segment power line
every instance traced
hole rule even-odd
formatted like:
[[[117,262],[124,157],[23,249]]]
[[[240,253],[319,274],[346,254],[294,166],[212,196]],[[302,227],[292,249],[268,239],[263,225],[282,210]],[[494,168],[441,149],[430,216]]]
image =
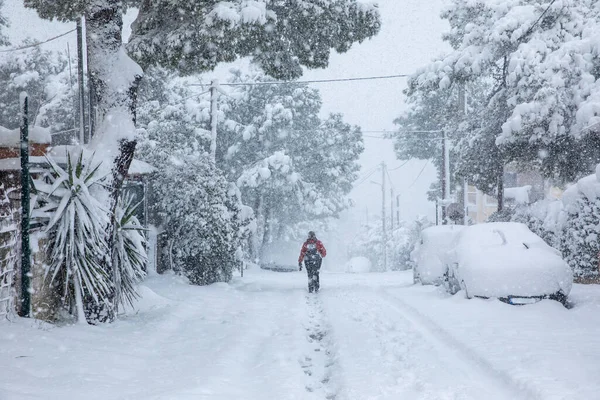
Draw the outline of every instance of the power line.
[[[426,167],[429,163],[429,160],[427,160],[423,167],[415,179],[411,184],[406,190],[406,191],[413,187],[414,185],[418,180],[424,171]]]
[[[361,180],[361,181],[354,185],[355,188],[362,184],[363,183],[368,179],[375,173],[377,172],[378,168],[375,168],[375,169]]]
[[[261,82],[239,83],[220,83],[219,86],[248,86],[271,85],[294,85],[298,84],[321,83],[347,82],[354,81],[379,80],[385,79],[404,78],[411,75],[405,74],[398,74],[396,75],[372,76],[364,77],[346,78],[328,79],[316,80],[294,81],[275,81]],[[189,84],[189,86],[207,86],[207,84]]]
[[[385,171],[388,179],[390,183],[390,187],[391,185],[392,190],[395,190],[395,188],[392,181],[390,174],[389,175],[389,171],[386,167],[385,170]]]
[[[399,169],[406,165],[407,163],[411,161],[412,160],[408,160],[406,161],[402,164],[399,166],[392,169],[387,170],[389,171],[394,171]]]
[[[378,169],[378,166],[374,166],[376,167],[369,168],[363,175],[364,176],[357,178],[362,181],[365,177],[365,176],[369,175]]]
[[[13,52],[35,47],[36,47],[49,42],[55,40],[68,34],[76,31],[76,28],[56,36],[50,38],[44,41],[35,43],[33,44],[22,46],[21,47],[2,50],[0,50],[0,54],[1,53]]]

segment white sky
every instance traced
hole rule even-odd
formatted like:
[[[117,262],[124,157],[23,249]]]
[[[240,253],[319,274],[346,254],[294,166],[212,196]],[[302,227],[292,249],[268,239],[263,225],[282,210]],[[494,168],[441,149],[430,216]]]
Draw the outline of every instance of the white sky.
[[[446,29],[446,23],[440,20],[439,15],[443,5],[448,0],[378,0],[383,23],[380,34],[373,39],[357,45],[345,54],[333,54],[328,69],[306,72],[304,79],[323,79],[404,74],[410,74],[447,48],[440,36]],[[394,129],[393,121],[405,107],[402,91],[405,87],[405,78],[387,80],[318,84],[323,100],[323,113],[342,112],[346,121],[361,126],[364,131],[388,131]],[[427,161],[413,160],[390,174],[396,194],[400,194],[401,219],[411,220],[420,214],[434,218],[434,205],[426,200],[426,192],[430,184],[435,178],[435,171],[431,164],[427,165],[420,177],[415,180]],[[74,28],[74,24],[65,24],[40,20],[34,11],[24,9],[20,0],[5,1],[4,11],[11,24],[8,33],[13,43],[17,44],[27,37],[43,40]],[[381,182],[381,172],[376,172],[373,176],[355,188],[351,195],[356,204],[355,209],[345,216],[353,225],[365,221],[368,209],[369,219],[379,217],[381,210],[381,187],[369,181]],[[362,176],[384,161],[391,170],[404,162],[395,159],[392,140],[365,137],[365,153],[361,156]],[[46,45],[56,49],[65,49],[70,42],[71,52],[75,52],[75,35],[73,33]],[[389,182],[387,182],[387,201],[389,205]],[[365,135],[382,136],[376,133]]]

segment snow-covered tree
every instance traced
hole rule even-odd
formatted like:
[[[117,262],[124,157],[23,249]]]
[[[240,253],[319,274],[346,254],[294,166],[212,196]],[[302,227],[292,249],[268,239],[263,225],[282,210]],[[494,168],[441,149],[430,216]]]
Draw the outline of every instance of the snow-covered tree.
[[[173,269],[183,272],[195,284],[207,284],[218,282],[229,281],[235,268],[239,267],[237,253],[240,243],[241,212],[235,191],[231,191],[225,179],[209,160],[209,156],[205,154],[200,156],[172,156],[160,167],[153,180],[153,189],[157,197],[153,206],[162,220],[162,228],[166,231],[168,238],[168,254]]]
[[[0,56],[0,84],[3,89],[0,93],[0,125],[14,130],[20,126],[20,109],[19,94],[23,91],[28,93],[31,124],[46,127],[51,126],[54,131],[69,129],[75,126],[74,112],[75,108],[76,90],[69,87],[68,60],[60,54],[34,47],[23,51],[5,53]]]
[[[206,125],[208,103],[201,96],[193,95],[191,90],[185,85],[185,80],[165,70],[157,69],[147,75],[147,79],[141,86],[139,112],[139,136],[138,157],[156,166],[161,171],[151,176],[152,195],[150,199],[150,207],[167,236],[168,244],[169,262],[173,268],[186,274],[194,284],[203,284],[229,280],[232,270],[239,267],[241,246],[249,234],[252,212],[241,204],[241,194],[235,186],[227,183],[207,155],[210,143],[210,133],[201,128]],[[187,225],[181,225],[184,219]]]
[[[9,27],[10,26],[9,22],[5,16],[0,13],[0,46],[4,46],[9,44],[10,43],[5,33],[5,29]],[[4,6],[4,0],[0,0],[0,12]]]
[[[89,66],[99,118],[93,144],[104,157],[115,157],[108,186],[111,196],[107,207],[111,221],[107,230],[109,251],[114,251],[111,241],[112,233],[116,228],[116,208],[121,189],[135,150],[135,120],[137,93],[143,73],[142,68],[128,56],[130,55],[146,69],[155,64],[174,68],[186,74],[210,70],[221,62],[234,60],[239,57],[249,56],[269,74],[278,78],[290,79],[302,75],[302,66],[313,68],[326,67],[331,49],[341,52],[347,51],[353,43],[362,41],[376,34],[380,26],[379,14],[376,6],[361,3],[356,0],[306,0],[282,3],[278,2],[236,0],[232,1],[168,0],[147,1],[97,0],[24,0],[25,5],[36,9],[41,17],[69,21],[85,16]],[[123,11],[126,6],[138,7],[138,14],[126,52],[122,42]]]
[[[295,84],[280,85],[261,74],[246,76],[234,71],[232,81],[236,83],[250,83],[223,99],[221,109],[223,122],[219,126],[217,149],[217,165],[225,171],[229,180],[237,182],[242,192],[242,200],[252,207],[258,219],[259,235],[263,246],[271,240],[293,232],[293,225],[303,221],[334,217],[350,205],[347,198],[359,168],[357,161],[363,149],[361,130],[344,122],[341,115],[334,114],[323,120],[319,116],[321,101],[318,91],[305,85]]]
[[[451,30],[445,37],[454,50],[421,70],[410,80],[422,90],[436,90],[484,79],[492,81],[492,93],[486,106],[488,111],[478,116],[487,121],[493,135],[483,135],[481,139],[498,147],[503,164],[514,160],[536,166],[548,176],[557,176],[568,180],[589,169],[598,159],[597,146],[590,146],[596,139],[592,134],[596,129],[589,126],[598,122],[598,56],[598,24],[600,13],[598,2],[591,0],[576,1],[568,0],[547,1],[539,0],[453,0],[441,16],[450,22]]]

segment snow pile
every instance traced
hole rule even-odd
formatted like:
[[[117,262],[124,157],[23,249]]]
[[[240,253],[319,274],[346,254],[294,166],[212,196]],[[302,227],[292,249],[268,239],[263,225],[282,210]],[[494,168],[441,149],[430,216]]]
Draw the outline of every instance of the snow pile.
[[[345,269],[346,267],[346,272],[351,273],[364,273],[371,272],[371,263],[368,258],[359,256],[360,257],[354,257],[349,260],[346,264]]]

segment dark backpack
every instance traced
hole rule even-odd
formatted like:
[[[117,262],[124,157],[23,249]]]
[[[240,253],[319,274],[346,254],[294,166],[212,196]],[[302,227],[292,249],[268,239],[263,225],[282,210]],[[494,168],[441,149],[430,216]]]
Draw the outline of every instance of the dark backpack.
[[[321,257],[317,249],[317,243],[315,242],[311,242],[307,243],[307,250],[305,254],[306,263],[307,262],[315,262],[319,261]]]

